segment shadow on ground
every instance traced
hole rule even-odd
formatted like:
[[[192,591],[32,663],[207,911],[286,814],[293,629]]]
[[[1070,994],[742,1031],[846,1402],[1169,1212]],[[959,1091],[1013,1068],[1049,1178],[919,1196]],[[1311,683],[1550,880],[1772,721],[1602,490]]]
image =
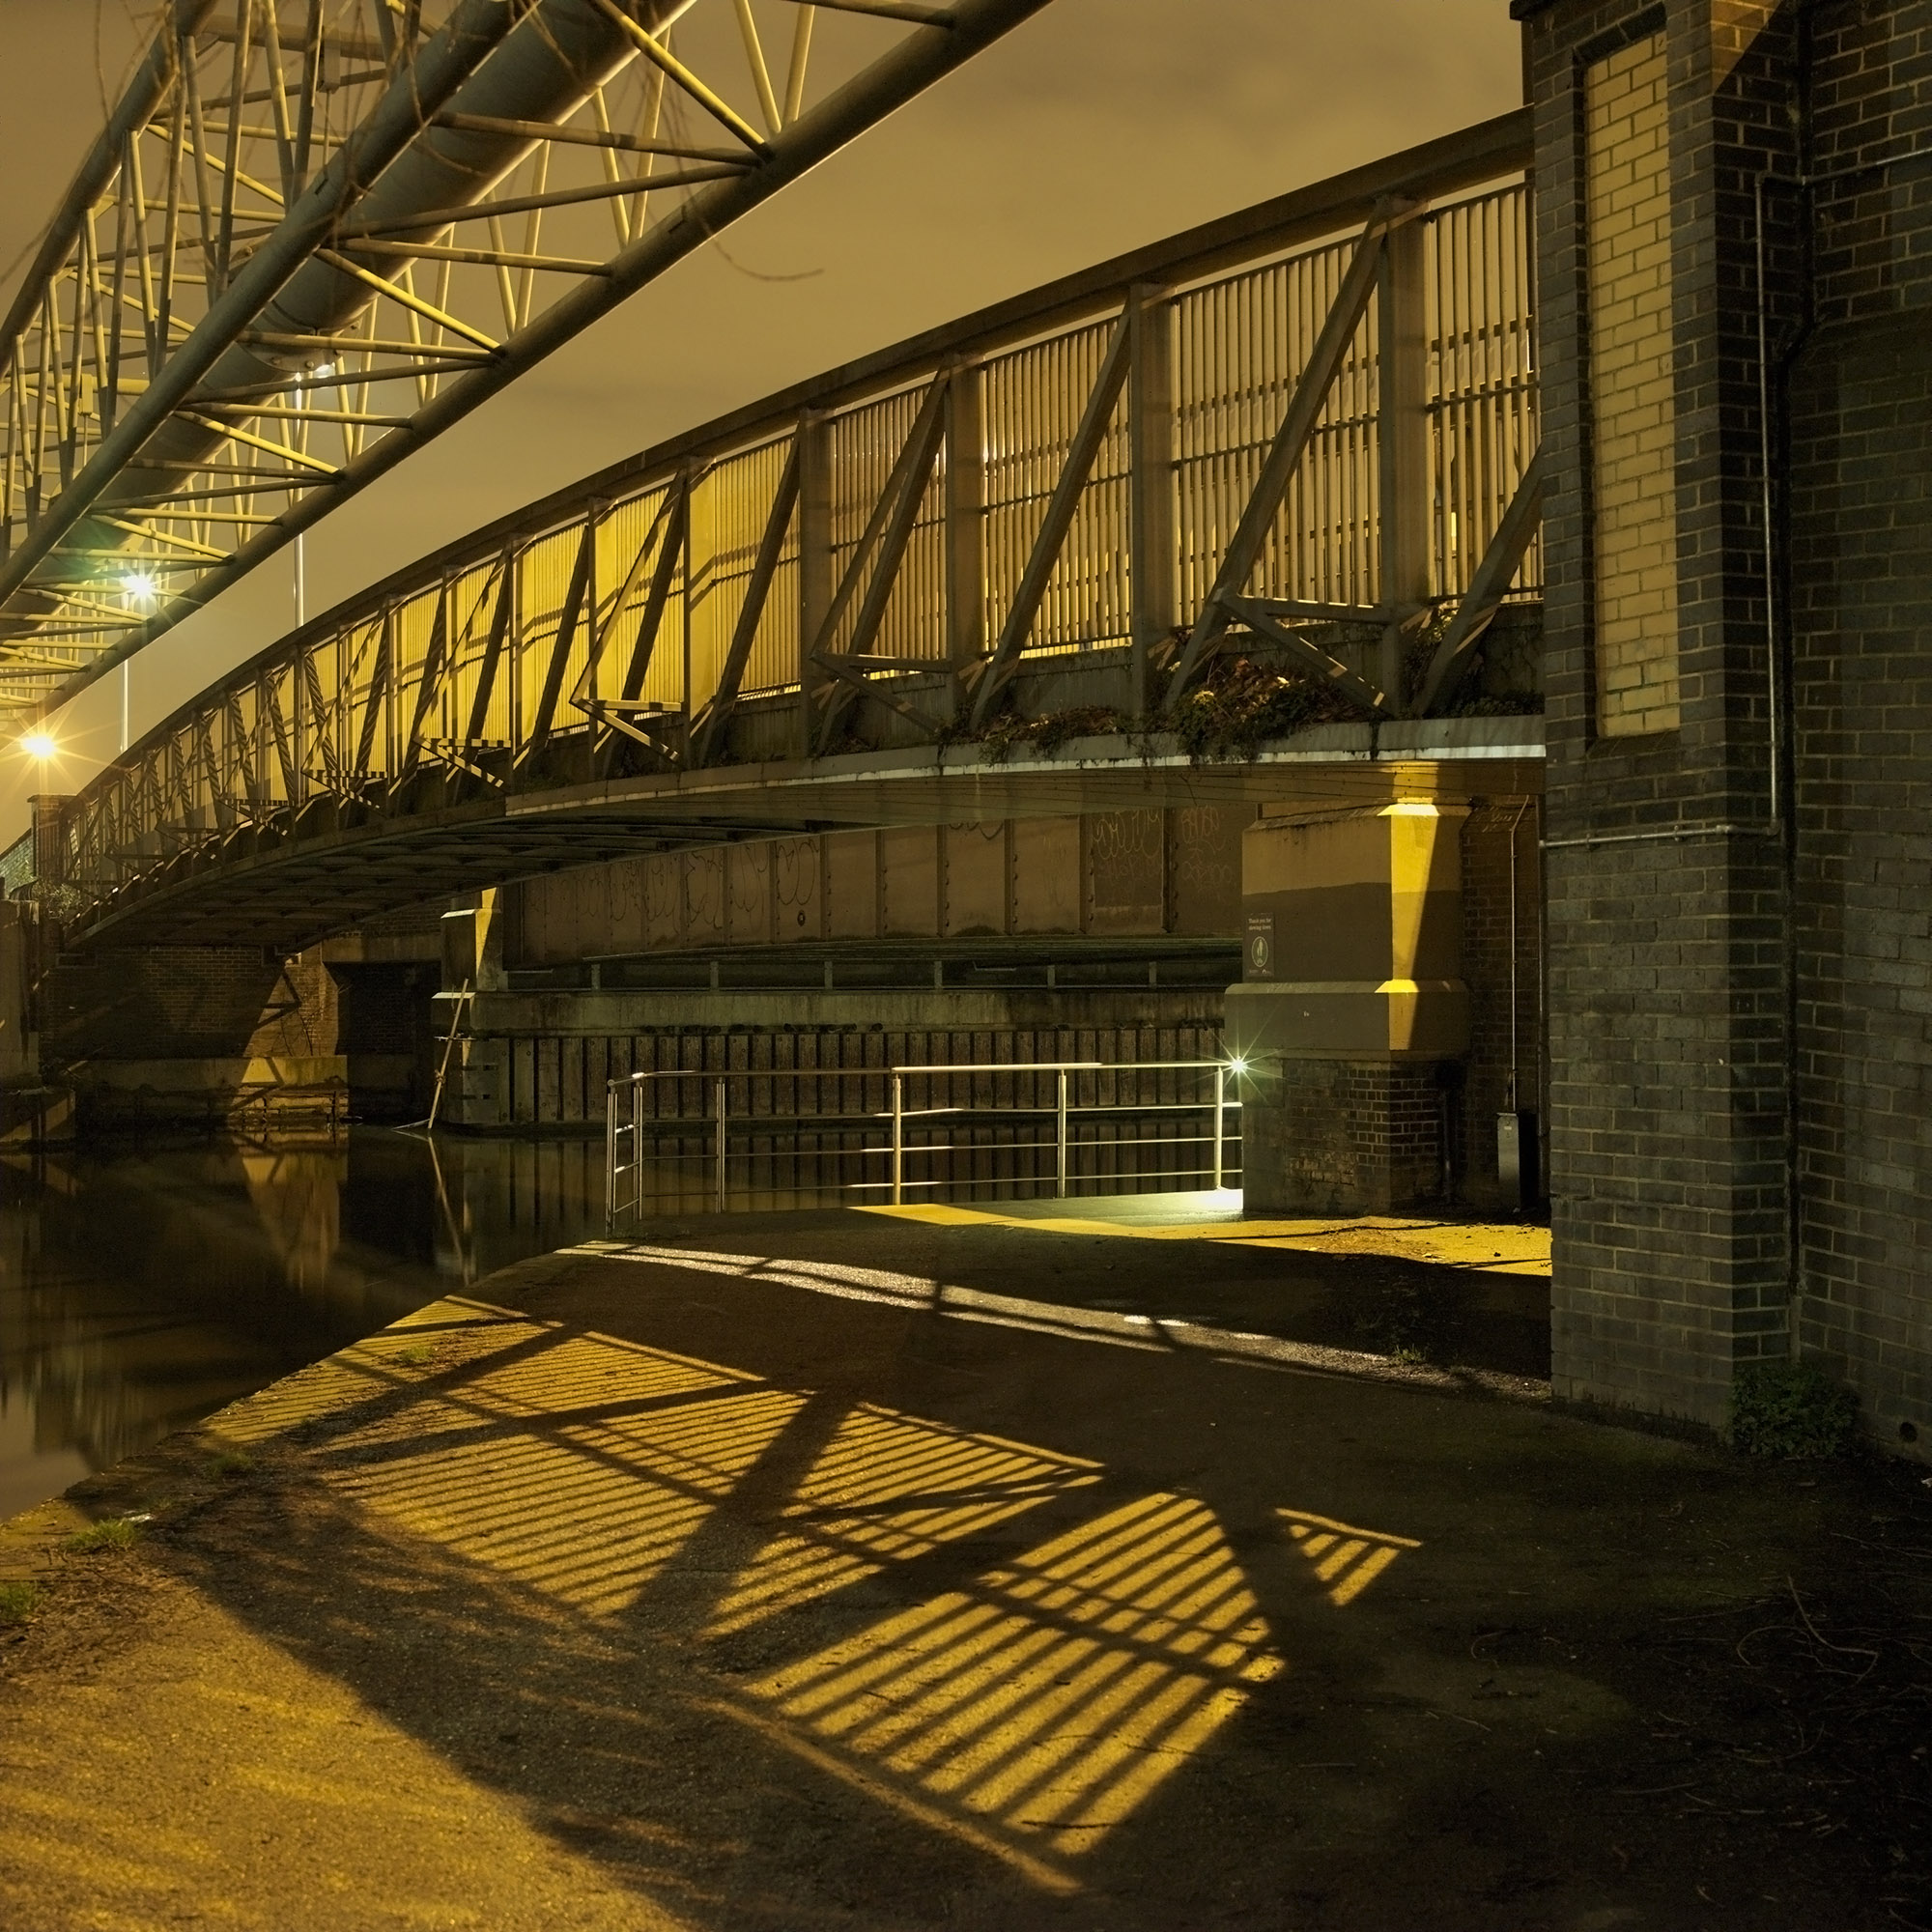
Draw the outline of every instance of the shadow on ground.
[[[1076,1236],[770,1220],[659,1231],[650,1251],[570,1254],[497,1276],[489,1305],[448,1301],[217,1418],[251,1466],[224,1477],[185,1445],[96,1492],[97,1509],[149,1499],[157,1517],[145,1552],[68,1564],[10,1670],[0,1787],[26,1825],[0,1854],[10,1925],[149,1922],[187,1908],[292,1926],[554,1922],[780,1931],[804,1926],[1804,1928],[1925,1923],[1922,1758],[1925,1504],[1896,1472],[1761,1470],[1696,1447],[1591,1427],[1525,1403],[1471,1401],[1169,1346],[1149,1332],[1048,1333],[975,1304],[900,1306],[870,1276],[1253,1326],[1272,1280],[1294,1323],[1346,1320],[1362,1266]],[[769,1278],[774,1262],[814,1269],[828,1293]]]

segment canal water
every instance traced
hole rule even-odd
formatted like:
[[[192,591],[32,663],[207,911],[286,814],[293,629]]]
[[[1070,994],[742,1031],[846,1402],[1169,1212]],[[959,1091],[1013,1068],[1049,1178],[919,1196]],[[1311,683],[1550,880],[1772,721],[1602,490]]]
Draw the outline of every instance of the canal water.
[[[188,1144],[0,1158],[0,1520],[270,1381],[517,1261],[606,1233],[603,1140],[508,1141],[358,1128],[334,1141],[304,1147]],[[1167,1117],[1080,1122],[1060,1180],[1051,1117],[979,1128],[946,1109],[909,1135],[902,1176],[908,1201],[1198,1188],[1203,1122]],[[724,1207],[735,1212],[889,1200],[890,1158],[878,1129],[767,1133],[752,1121],[730,1148]],[[628,1233],[652,1215],[704,1213],[720,1206],[714,1134],[695,1122],[648,1141],[623,1185],[642,1211],[618,1223]]]
[[[513,1261],[603,1232],[602,1145],[449,1142],[369,1128],[316,1148],[190,1145],[0,1160],[0,1520],[12,1515],[254,1389]]]

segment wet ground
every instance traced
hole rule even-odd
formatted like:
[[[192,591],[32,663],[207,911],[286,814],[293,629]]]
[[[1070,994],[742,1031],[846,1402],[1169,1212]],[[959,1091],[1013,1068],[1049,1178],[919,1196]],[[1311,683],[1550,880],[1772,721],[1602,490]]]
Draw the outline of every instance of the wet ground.
[[[1532,1376],[1536,1258],[1425,1227],[1376,1235],[1438,1260],[1346,1252],[1362,1231],[1235,1223],[1195,1216],[860,1214],[699,1220],[521,1264],[262,1393],[8,1529],[0,1568],[38,1574],[37,1605],[0,1644],[0,1920],[21,1931],[102,1925],[801,1927],[1811,1928],[1932,1925],[1927,1852],[1932,1502],[1916,1469],[1778,1465],[1551,1413]],[[80,1520],[132,1518],[132,1544],[64,1548]]]

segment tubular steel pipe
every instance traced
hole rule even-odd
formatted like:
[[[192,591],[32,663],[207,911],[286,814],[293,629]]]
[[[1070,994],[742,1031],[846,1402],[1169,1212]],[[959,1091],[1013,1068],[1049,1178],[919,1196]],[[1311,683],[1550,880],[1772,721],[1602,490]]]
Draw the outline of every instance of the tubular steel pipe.
[[[167,20],[111,117],[81,164],[44,234],[34,262],[23,278],[4,323],[0,323],[0,376],[11,366],[17,341],[42,302],[45,287],[62,267],[95,203],[121,167],[126,142],[147,125],[176,73],[181,42],[196,33],[214,4],[214,0],[175,0]]]
[[[892,1200],[895,1207],[902,1204],[903,1171],[903,1077],[895,1071],[892,1080]]]
[[[1049,0],[956,0],[947,24],[915,31],[870,67],[773,138],[765,160],[734,179],[711,184],[686,200],[674,214],[611,259],[608,273],[582,284],[506,340],[490,363],[453,381],[406,426],[391,431],[343,469],[330,488],[308,494],[121,645],[105,653],[20,715],[23,726],[47,716],[127,657],[199,610],[326,515],[390,470],[736,220],[775,195],[1049,4]],[[89,505],[151,430],[131,436],[134,410],[101,448],[73,486]],[[16,588],[55,538],[50,536],[31,552],[24,548],[0,574],[0,598]],[[176,406],[220,353],[218,342],[182,380],[165,370],[167,409]],[[333,203],[301,228],[308,247],[321,244]],[[249,262],[236,287],[283,241],[280,232]],[[249,315],[267,298],[250,283]],[[439,112],[461,80],[459,74],[433,106]],[[231,336],[247,317],[223,325]],[[163,411],[149,411],[150,426]]]
[[[225,433],[171,414],[192,389],[249,392],[279,381],[298,355],[265,353],[235,340],[243,327],[300,334],[338,333],[380,298],[367,282],[316,256],[352,200],[362,220],[403,224],[412,213],[475,204],[537,144],[531,136],[429,125],[443,110],[501,120],[539,122],[565,117],[634,55],[629,41],[592,0],[550,0],[523,14],[507,0],[469,0],[426,45],[411,70],[397,75],[360,129],[343,144],[142,395],[0,571],[0,599],[19,588],[56,542],[88,515],[150,486],[126,469],[134,454],[170,463],[204,461],[225,439]],[[695,0],[640,0],[646,26],[662,29]],[[90,548],[125,548],[131,534],[106,523],[85,531]],[[385,279],[402,274],[409,258],[391,257]]]
[[[1068,1101],[1068,1073],[1064,1069],[1058,1073],[1057,1088],[1057,1133],[1056,1137],[1057,1158],[1057,1198],[1065,1198],[1067,1192],[1068,1156],[1067,1144]]]
[[[607,1234],[614,1227],[616,1207],[618,1125],[618,1082],[607,1080],[606,1133],[606,1205],[605,1223]]]
[[[1218,1064],[1214,1069],[1214,1119],[1212,1185],[1215,1192],[1221,1191],[1224,1184],[1225,1099],[1226,1068]]]
[[[727,1148],[726,1130],[727,1083],[724,1078],[719,1078],[714,1085],[717,1122],[715,1159],[716,1167],[716,1208],[722,1213],[725,1210]]]

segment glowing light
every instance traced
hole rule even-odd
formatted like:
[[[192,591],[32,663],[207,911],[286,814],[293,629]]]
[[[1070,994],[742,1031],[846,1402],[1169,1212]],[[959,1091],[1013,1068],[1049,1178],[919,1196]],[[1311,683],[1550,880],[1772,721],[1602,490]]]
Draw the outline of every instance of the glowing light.
[[[26,735],[21,741],[21,749],[31,757],[43,762],[57,756],[58,747],[52,736],[43,731],[36,731]]]
[[[335,364],[331,361],[325,361],[317,365],[312,372],[313,377],[319,381],[326,381],[335,375]]]
[[[151,572],[133,571],[123,576],[120,581],[120,587],[129,600],[139,604],[153,601],[157,593],[158,585],[156,578]]]
[[[1231,1059],[1228,1065],[1228,1070],[1237,1076],[1245,1074],[1248,1070],[1248,1063],[1245,1058],[1236,1056]]]

